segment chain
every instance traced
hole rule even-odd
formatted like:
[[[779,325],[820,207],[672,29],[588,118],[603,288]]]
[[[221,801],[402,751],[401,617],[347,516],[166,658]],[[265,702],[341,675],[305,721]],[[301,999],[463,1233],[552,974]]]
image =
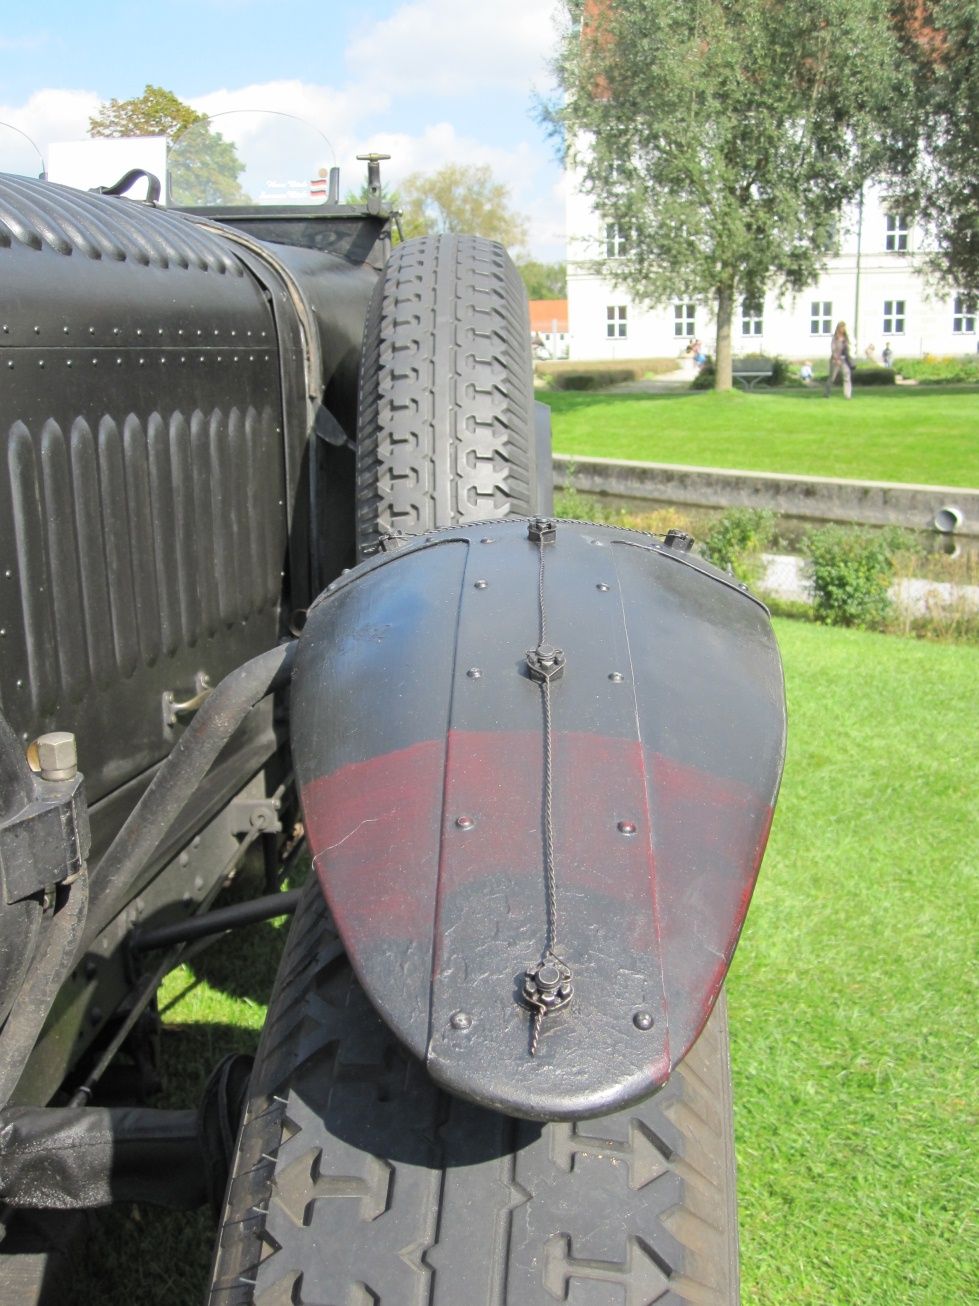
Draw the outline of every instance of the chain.
[[[544,850],[547,920],[546,942],[542,962],[557,949],[558,916],[553,824],[553,741],[550,679],[542,679],[540,683],[543,719],[544,747],[544,780],[543,791],[544,823]],[[547,646],[545,605],[544,598],[545,542],[543,538],[538,542],[539,554],[539,621],[540,631],[539,646]]]
[[[530,1056],[536,1055],[545,1015],[560,1009],[570,1003],[573,993],[570,969],[557,953],[558,919],[553,810],[553,740],[551,682],[562,678],[565,666],[564,652],[548,644],[544,587],[546,545],[556,539],[556,524],[553,519],[537,518],[530,522],[529,539],[537,541],[539,551],[538,574],[539,640],[537,648],[528,652],[527,661],[531,676],[540,685],[543,725],[543,826],[546,921],[545,943],[538,964],[525,973],[523,997],[532,1012]]]

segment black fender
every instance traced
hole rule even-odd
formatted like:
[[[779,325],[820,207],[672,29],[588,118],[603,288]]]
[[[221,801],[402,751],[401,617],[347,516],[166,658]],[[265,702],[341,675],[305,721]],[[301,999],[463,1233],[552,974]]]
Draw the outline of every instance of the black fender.
[[[510,1114],[546,1119],[583,1118],[623,1107],[660,1087],[698,1036],[719,993],[742,926],[768,834],[783,763],[786,726],[782,669],[767,610],[737,582],[672,541],[588,523],[511,519],[429,533],[367,561],[331,585],[312,607],[297,653],[292,693],[293,751],[313,863],[358,976],[384,1019],[449,1091]]]

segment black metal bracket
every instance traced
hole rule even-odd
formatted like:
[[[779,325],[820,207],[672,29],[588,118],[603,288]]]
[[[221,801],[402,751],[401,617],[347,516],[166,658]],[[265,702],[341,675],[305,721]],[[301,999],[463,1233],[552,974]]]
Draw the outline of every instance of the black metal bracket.
[[[88,855],[91,839],[83,776],[79,773],[69,780],[47,781],[36,775],[33,779],[33,798],[27,804],[0,824],[0,882],[5,903],[13,903],[69,880],[83,869]]]
[[[694,544],[694,537],[688,533],[677,529],[671,529],[666,532],[663,546],[676,552],[689,552]]]
[[[281,832],[282,827],[280,816],[281,800],[270,798],[257,799],[239,798],[230,804],[231,834],[246,834],[256,829],[264,833]]]
[[[566,664],[566,659],[563,651],[546,644],[541,644],[536,649],[528,651],[526,659],[531,679],[539,683],[545,682],[550,683],[563,677]]]

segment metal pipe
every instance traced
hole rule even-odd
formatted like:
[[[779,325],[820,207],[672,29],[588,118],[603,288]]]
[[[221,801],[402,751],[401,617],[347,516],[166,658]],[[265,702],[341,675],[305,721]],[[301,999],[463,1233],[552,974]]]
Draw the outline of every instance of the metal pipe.
[[[138,932],[132,939],[131,946],[134,951],[143,952],[193,940],[281,916],[294,914],[302,890],[293,890],[286,892],[278,892],[209,912],[167,925]]]
[[[154,971],[142,981],[135,992],[130,1010],[84,1083],[77,1089],[68,1103],[70,1107],[84,1106],[91,1098],[95,1085],[107,1069],[153,996],[166,974],[177,965],[183,956],[184,945],[181,941],[165,955]],[[206,915],[211,903],[223,887],[228,875],[234,870],[252,844],[260,837],[260,830],[254,829],[247,834],[230,858],[201,904],[197,916]]]

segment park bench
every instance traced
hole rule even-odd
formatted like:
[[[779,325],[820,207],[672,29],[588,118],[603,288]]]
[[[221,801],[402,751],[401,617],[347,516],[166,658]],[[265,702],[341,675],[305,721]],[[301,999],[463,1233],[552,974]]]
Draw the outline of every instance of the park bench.
[[[732,366],[732,376],[734,381],[742,383],[746,390],[754,389],[759,381],[770,379],[774,373],[774,361],[766,358],[756,358],[754,359],[734,359]]]

